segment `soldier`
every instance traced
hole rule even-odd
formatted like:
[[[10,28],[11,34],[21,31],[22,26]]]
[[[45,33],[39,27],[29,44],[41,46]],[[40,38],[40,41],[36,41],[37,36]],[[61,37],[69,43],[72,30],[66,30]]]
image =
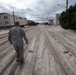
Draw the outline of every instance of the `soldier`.
[[[16,22],[15,23],[15,27],[11,28],[8,34],[8,38],[9,42],[13,45],[16,52],[17,60],[17,62],[20,62],[20,64],[24,63],[23,53],[24,51],[23,46],[24,48],[23,37],[27,45],[28,43],[28,39],[27,41],[26,35],[24,31],[24,29],[23,31],[20,27],[20,25],[18,21]]]

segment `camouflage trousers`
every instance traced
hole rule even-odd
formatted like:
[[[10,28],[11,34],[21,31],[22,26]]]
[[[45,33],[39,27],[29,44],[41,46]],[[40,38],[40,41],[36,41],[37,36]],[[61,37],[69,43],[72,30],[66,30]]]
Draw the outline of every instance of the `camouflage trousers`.
[[[24,61],[24,56],[23,58],[24,53],[23,55],[24,52],[24,49],[22,45],[22,47],[18,46],[14,46],[14,47],[16,51],[16,53],[17,61],[22,62]]]

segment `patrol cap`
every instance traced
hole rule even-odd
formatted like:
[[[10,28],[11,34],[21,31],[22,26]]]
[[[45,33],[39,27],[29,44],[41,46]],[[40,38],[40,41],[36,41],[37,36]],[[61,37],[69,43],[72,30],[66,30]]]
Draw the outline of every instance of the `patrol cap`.
[[[15,27],[16,26],[20,25],[19,21],[16,21],[15,23]]]

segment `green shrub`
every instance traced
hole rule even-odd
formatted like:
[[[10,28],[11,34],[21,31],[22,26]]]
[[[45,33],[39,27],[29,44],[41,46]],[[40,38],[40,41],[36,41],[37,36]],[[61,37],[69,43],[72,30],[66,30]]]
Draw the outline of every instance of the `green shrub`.
[[[65,10],[67,11],[62,12],[59,19],[61,27],[63,27],[65,29],[69,29],[76,30],[76,5],[74,6],[70,6],[69,9]]]

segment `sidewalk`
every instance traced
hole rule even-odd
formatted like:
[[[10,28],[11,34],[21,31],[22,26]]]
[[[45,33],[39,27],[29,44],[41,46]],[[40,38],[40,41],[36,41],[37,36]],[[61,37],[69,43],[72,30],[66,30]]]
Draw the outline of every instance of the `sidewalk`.
[[[8,33],[9,30],[0,30],[0,35],[3,34]]]

